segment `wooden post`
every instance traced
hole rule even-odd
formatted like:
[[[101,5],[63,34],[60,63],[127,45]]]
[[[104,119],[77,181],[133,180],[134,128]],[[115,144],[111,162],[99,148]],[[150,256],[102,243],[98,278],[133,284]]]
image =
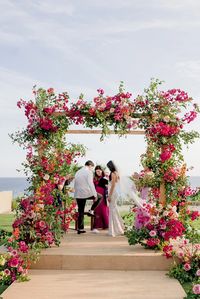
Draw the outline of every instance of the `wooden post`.
[[[162,204],[163,208],[166,204],[166,190],[164,181],[163,181],[160,186],[160,192],[159,203]]]

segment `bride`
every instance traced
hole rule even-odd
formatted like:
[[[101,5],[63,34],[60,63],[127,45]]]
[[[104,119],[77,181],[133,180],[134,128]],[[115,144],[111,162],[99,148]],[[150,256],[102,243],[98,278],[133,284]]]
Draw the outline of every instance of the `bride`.
[[[117,206],[117,201],[120,195],[120,191],[119,180],[120,180],[119,175],[115,166],[113,162],[109,161],[107,164],[107,168],[108,167],[110,171],[109,182],[110,180],[108,191],[109,212],[109,225],[108,234],[114,237],[118,235],[120,235],[124,234],[124,226],[123,221],[119,213]]]

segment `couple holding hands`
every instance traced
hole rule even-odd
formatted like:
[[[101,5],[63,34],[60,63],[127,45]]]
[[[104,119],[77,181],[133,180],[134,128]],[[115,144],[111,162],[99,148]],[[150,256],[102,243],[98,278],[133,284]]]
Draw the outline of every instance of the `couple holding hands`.
[[[94,201],[91,208],[88,212],[90,216],[94,217],[94,232],[98,232],[97,228],[108,229],[108,234],[114,237],[118,235],[122,235],[124,232],[124,225],[121,217],[118,210],[117,205],[117,201],[120,195],[120,191],[119,182],[120,178],[116,168],[113,162],[109,161],[107,164],[107,166],[110,171],[109,180],[105,177],[103,169],[99,166],[95,166],[95,173],[93,176],[94,163],[89,160],[85,164],[75,175],[74,188],[74,196],[76,199],[78,207],[78,228],[77,233],[80,234],[85,233],[84,226],[84,213],[85,205],[87,200],[92,200]],[[107,202],[110,206],[108,208]]]

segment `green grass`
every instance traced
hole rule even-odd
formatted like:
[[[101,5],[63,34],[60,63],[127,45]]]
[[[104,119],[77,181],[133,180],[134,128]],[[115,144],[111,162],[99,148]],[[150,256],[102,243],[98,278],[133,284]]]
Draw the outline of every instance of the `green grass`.
[[[2,285],[0,285],[0,294],[1,294],[6,290],[8,286]],[[0,298],[2,298],[1,295]]]
[[[12,230],[12,224],[14,220],[15,215],[11,214],[0,214],[0,229],[7,230],[5,231],[11,232]],[[90,226],[90,217],[86,216],[85,215],[84,220],[85,226]],[[74,227],[74,222],[72,222],[70,226],[70,227]]]
[[[1,229],[11,232],[12,230],[12,224],[14,220],[15,215],[11,214],[0,214],[0,229]]]
[[[192,283],[188,282],[187,283],[183,283],[182,286],[184,289],[187,294],[189,291],[190,291]]]
[[[198,219],[194,221],[190,224],[193,226],[193,227],[199,230],[200,230],[200,219]]]

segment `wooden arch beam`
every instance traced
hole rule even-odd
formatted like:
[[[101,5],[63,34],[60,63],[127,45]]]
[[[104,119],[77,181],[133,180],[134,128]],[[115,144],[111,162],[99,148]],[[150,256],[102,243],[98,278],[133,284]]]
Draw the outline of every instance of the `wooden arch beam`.
[[[94,130],[90,129],[92,130],[82,129],[84,130],[69,130],[65,133],[68,134],[102,134],[102,130]],[[139,130],[131,130],[124,134],[127,135],[144,135],[145,133],[145,131]],[[108,134],[109,135],[113,134],[117,134],[114,130],[110,130]]]

